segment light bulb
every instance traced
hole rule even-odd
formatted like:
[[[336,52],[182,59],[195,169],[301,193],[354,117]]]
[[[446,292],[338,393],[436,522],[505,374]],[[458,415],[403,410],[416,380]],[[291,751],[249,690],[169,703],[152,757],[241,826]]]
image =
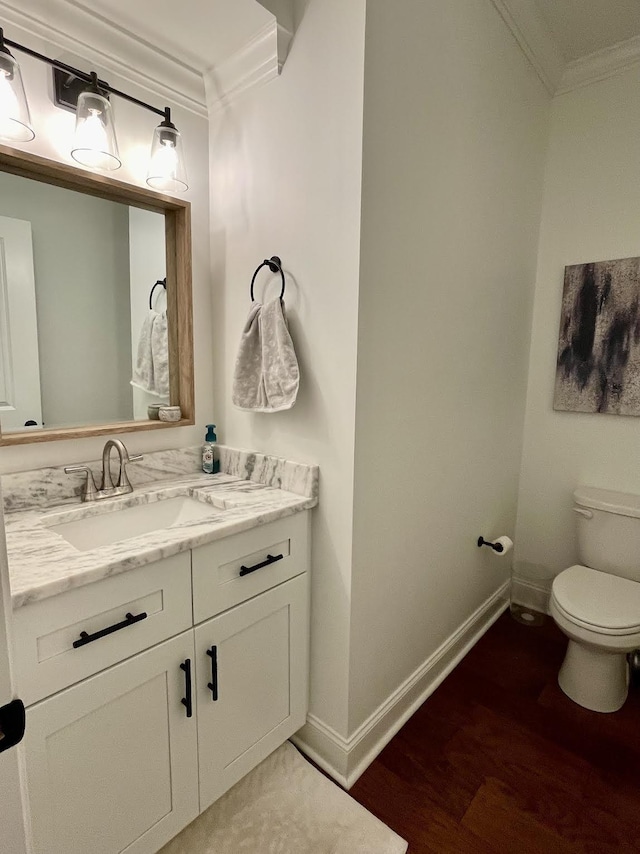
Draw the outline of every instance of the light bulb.
[[[159,178],[172,179],[175,177],[175,173],[178,161],[175,145],[169,141],[162,141],[156,150],[151,161],[149,171]]]
[[[103,124],[100,117],[102,113],[95,109],[90,109],[88,117],[78,127],[76,132],[75,145],[76,148],[85,150],[83,162],[87,165],[99,167],[104,155],[103,153],[107,146],[107,135]]]
[[[11,85],[9,75],[6,71],[0,70],[0,122],[4,128],[17,113],[18,109],[18,101]]]
[[[180,133],[170,119],[170,110],[166,109],[164,121],[155,129],[152,143],[147,180],[148,185],[159,191],[170,192],[181,192],[187,190],[188,186]]]
[[[78,99],[76,126],[73,147],[71,154],[74,159],[88,167],[109,170],[117,169],[121,166],[114,129],[110,103],[107,98],[92,90],[82,92]]]

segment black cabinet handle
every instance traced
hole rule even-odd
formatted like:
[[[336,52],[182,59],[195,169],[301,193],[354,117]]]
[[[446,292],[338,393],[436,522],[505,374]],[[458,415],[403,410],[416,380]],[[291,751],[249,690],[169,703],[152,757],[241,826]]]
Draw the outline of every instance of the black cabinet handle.
[[[192,700],[192,686],[191,663],[191,659],[186,659],[179,667],[185,672],[185,692],[186,696],[180,701],[186,708],[186,717],[191,718],[193,713]]]
[[[135,624],[147,618],[147,613],[143,612],[137,615],[127,613],[125,620],[121,622],[108,627],[91,634],[84,631],[80,632],[80,638],[73,642],[73,648],[76,649],[99,639],[120,630]]]
[[[211,682],[208,683],[207,687],[211,690],[212,696],[212,701],[218,701],[218,677],[217,654],[217,646],[214,645],[205,652],[211,659]]]
[[[262,568],[270,565],[282,559],[285,555],[281,554],[276,556],[268,555],[266,560],[251,567],[241,566],[239,574],[240,576],[244,576]]]

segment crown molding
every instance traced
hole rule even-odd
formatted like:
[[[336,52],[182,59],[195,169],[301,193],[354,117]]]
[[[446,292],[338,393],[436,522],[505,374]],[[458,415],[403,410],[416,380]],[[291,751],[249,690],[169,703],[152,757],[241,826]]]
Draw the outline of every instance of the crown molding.
[[[287,58],[294,33],[293,30],[277,21],[277,53],[278,73],[280,74]]]
[[[640,35],[630,39],[580,58],[567,64],[556,94],[562,95],[596,82],[604,80],[621,73],[640,63]]]
[[[295,20],[293,0],[258,0],[256,1],[275,16],[277,23],[277,42],[278,64],[279,72],[281,72],[289,51],[290,45],[294,35],[295,27]]]
[[[493,4],[551,96],[555,94],[562,77],[564,63],[555,42],[529,0],[490,0]]]
[[[2,24],[15,26],[35,37],[81,57],[91,58],[99,66],[136,86],[205,118],[207,113],[202,74],[178,58],[169,55],[150,43],[119,27],[93,10],[74,0],[29,0],[29,11],[25,10],[23,0],[0,0],[0,17]],[[10,30],[6,35],[11,38]]]
[[[204,73],[204,79],[206,95],[206,105],[211,115],[226,106],[246,91],[277,77],[281,69],[278,53],[278,26],[275,18],[257,32],[251,40],[228,58]]]

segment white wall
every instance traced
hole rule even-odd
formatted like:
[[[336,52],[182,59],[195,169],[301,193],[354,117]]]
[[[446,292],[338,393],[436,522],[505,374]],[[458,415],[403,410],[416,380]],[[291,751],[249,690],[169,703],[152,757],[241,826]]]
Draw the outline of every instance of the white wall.
[[[217,364],[225,366],[219,377],[220,438],[236,445],[320,464],[322,501],[314,513],[313,548],[311,711],[329,725],[346,733],[350,593],[356,349],[361,166],[364,26],[365,0],[314,0],[296,7],[301,20],[281,77],[255,90],[213,118],[211,141],[213,242],[212,255],[219,285],[215,298],[214,344]],[[230,405],[232,375],[239,335],[250,306],[249,285],[256,266],[274,253],[282,258],[287,277],[286,303],[302,375],[299,399],[292,411],[274,415],[239,412]],[[264,271],[256,285],[256,297],[260,299],[270,278]]]
[[[128,321],[129,307],[128,206],[0,172],[0,215],[30,221],[32,229],[43,423],[49,427],[127,420],[133,418],[133,399],[130,385],[131,343]]]
[[[509,563],[477,549],[477,536],[513,535],[526,389],[527,359],[549,103],[549,97],[490,1],[464,0],[442,5],[406,0],[399,15],[395,3],[368,0],[366,26],[361,281],[360,285],[349,726],[352,732],[469,619],[472,613],[509,577]]]
[[[209,230],[208,153],[208,121],[174,104],[170,104],[175,123],[182,131],[191,187],[185,196],[192,204],[193,274],[196,405],[197,426],[122,435],[130,451],[141,452],[196,444],[204,439],[204,424],[210,421],[213,413],[213,373],[211,339],[211,274]],[[21,146],[26,151],[77,166],[68,153],[74,122],[73,114],[55,107],[51,100],[50,67],[15,51],[20,62],[29,99],[36,136],[34,142]],[[124,166],[114,174],[117,179],[145,186],[146,168],[153,129],[159,123],[156,116],[122,100],[114,99],[120,154]],[[105,439],[90,439],[0,448],[0,473],[98,458]],[[60,49],[33,36],[19,27],[13,26],[4,34],[44,54],[61,56]],[[165,100],[113,74],[100,75],[114,86],[162,108]],[[92,62],[78,57],[73,63],[83,68],[93,68]],[[91,57],[91,48],[87,46],[87,55]],[[67,62],[71,59],[68,53],[64,55]]]
[[[543,575],[545,569],[557,572],[577,561],[571,493],[578,484],[640,492],[640,421],[633,417],[552,411],[561,299],[565,264],[640,256],[640,160],[636,146],[640,133],[640,112],[637,107],[640,84],[640,70],[636,67],[624,73],[554,99],[549,153],[546,173],[531,346],[523,460],[519,495],[516,556],[519,574],[526,578]]]
[[[526,387],[526,374],[549,98],[491,3],[468,0],[444,11],[416,1],[404,3],[402,15],[381,0],[366,3],[366,55],[363,62],[365,5],[309,0],[281,78],[250,93],[214,118],[211,137],[212,168],[213,256],[220,290],[217,299],[216,346],[225,349],[219,381],[226,441],[321,464],[321,504],[315,512],[311,712],[317,722],[346,738],[508,578],[509,563],[496,562],[474,545],[479,534],[513,533]],[[282,255],[288,275],[287,304],[304,377],[299,402],[291,412],[275,416],[251,415],[230,408],[231,380],[239,333],[248,308],[249,281],[258,262],[274,253]],[[361,180],[362,83],[365,87],[363,184]],[[362,215],[361,269],[357,266]],[[357,414],[354,407],[357,343]]]

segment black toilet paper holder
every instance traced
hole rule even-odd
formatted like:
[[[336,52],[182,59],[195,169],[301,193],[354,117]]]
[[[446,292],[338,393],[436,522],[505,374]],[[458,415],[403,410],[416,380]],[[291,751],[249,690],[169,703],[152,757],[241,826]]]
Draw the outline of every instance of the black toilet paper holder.
[[[501,543],[497,542],[493,543],[494,542],[486,541],[481,535],[477,541],[477,546],[480,547],[484,546],[488,546],[498,553],[502,553],[504,551],[504,547]]]

